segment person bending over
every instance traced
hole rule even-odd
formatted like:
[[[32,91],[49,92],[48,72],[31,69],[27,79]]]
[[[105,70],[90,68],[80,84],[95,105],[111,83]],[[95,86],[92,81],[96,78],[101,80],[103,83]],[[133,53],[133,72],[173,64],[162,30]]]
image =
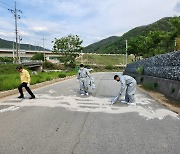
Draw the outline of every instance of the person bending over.
[[[134,96],[136,89],[136,81],[133,77],[126,75],[116,75],[114,76],[114,80],[115,80],[120,83],[120,89],[116,97],[112,100],[112,104],[116,103],[121,95],[122,93],[125,89],[126,87],[125,99],[125,103],[130,104],[135,102]]]

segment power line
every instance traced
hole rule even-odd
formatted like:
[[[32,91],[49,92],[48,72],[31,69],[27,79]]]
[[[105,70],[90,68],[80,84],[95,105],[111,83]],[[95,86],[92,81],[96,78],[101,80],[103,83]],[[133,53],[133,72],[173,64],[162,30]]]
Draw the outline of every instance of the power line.
[[[26,19],[27,22],[33,23],[37,23],[47,27],[54,30],[56,29],[57,30],[63,30],[71,33],[72,32],[76,32],[81,34],[82,35],[86,36],[89,35],[87,36],[100,37],[108,37],[104,35],[97,35],[89,33],[76,30],[64,28],[64,27],[59,28],[59,27],[50,25],[46,26],[48,25],[43,24],[39,21],[35,20],[32,21],[30,20],[23,14],[23,15]],[[33,28],[32,26],[31,28]]]
[[[13,7],[8,4],[4,2],[0,1],[0,3],[6,6],[13,8]]]
[[[0,7],[1,7],[7,10],[8,8],[9,10],[9,8],[1,4],[0,3]]]
[[[16,6],[16,2],[15,1],[15,5],[14,9],[7,9],[14,15],[15,21],[15,27],[16,41],[16,51],[17,59],[20,63],[19,53],[18,55],[18,32],[17,23],[17,19],[20,19],[20,14],[19,16],[18,12],[22,13],[22,11],[21,10],[17,10]]]
[[[23,16],[25,21],[26,20],[29,24],[27,25],[30,26],[32,29],[33,31],[34,28],[31,23],[37,23],[42,25],[43,26],[47,27],[49,30],[58,31],[60,30],[61,31],[65,34],[64,30],[65,31],[73,34],[74,33],[80,33],[77,35],[88,37],[101,37],[105,38],[109,35],[98,35],[86,32],[80,31],[76,29],[77,30],[69,29],[65,28],[61,26],[62,27],[51,25],[42,24],[40,21],[36,20],[31,20],[26,17],[24,13],[20,10],[16,10],[18,12],[22,14],[22,18]],[[1,1],[0,0],[0,4],[5,5],[2,7],[6,7],[7,9],[7,5],[9,7],[12,7],[6,3],[5,3]],[[15,10],[16,9],[9,9],[8,10],[12,12],[10,13],[13,13],[15,17]],[[16,16],[19,20],[20,18],[20,14],[19,16],[17,12],[16,15]],[[17,32],[19,31],[15,30],[17,34]],[[17,36],[16,36],[17,38],[19,37]],[[17,18],[16,21],[17,23]],[[18,50],[17,53],[18,55]]]
[[[68,29],[62,28],[58,28],[60,27],[54,26],[48,25],[48,26],[44,24],[43,25],[40,21],[34,20],[32,21],[26,17],[26,16],[23,12],[22,17],[24,17],[24,20],[28,22],[28,26],[32,28],[33,31],[34,27],[34,25],[33,27],[31,23],[37,23],[42,25],[40,26],[44,26],[47,27],[50,31],[54,30],[52,31],[58,31],[59,33],[59,29],[61,32],[62,30],[61,35],[62,33],[67,34],[63,31],[69,32],[71,34],[73,33],[71,32],[75,30],[72,30],[71,31]],[[106,35],[102,36],[103,35],[99,36],[101,35],[95,35],[88,33],[80,32],[80,34],[78,34],[81,38],[81,36],[88,37],[100,37],[104,38],[108,37],[108,35],[104,36]],[[49,41],[49,45],[53,45],[51,44],[52,42],[51,41],[53,40]]]
[[[46,59],[45,57],[45,53],[44,42],[46,39],[44,37],[44,35],[42,41],[43,39],[43,45],[44,57],[44,63]]]

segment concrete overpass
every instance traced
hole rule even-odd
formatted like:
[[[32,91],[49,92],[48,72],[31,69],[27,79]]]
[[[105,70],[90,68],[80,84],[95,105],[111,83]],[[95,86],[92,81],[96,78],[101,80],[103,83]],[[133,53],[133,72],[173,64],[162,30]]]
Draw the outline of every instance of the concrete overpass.
[[[21,50],[18,52],[21,62],[29,60],[37,53],[41,53],[45,54],[46,61],[47,60],[55,63],[56,62],[58,61],[58,57],[61,57],[62,55],[55,53],[54,53],[51,51],[41,51],[25,50]],[[10,49],[0,48],[0,57],[16,57],[16,51],[12,49]]]
[[[25,61],[21,62],[21,65],[25,66],[31,69],[31,70],[38,71],[42,71],[43,68],[42,67],[43,61],[39,60],[32,60],[30,61]]]

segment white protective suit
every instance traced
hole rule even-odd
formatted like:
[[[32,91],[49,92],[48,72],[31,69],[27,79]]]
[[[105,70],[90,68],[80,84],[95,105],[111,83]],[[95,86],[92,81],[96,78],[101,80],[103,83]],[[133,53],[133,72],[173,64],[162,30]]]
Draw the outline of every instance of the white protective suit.
[[[88,78],[87,80],[88,77],[91,78],[90,75],[89,71],[85,68],[80,68],[77,75],[77,79],[79,79],[80,83],[80,93],[83,94],[87,93],[88,91]]]
[[[120,79],[120,89],[117,95],[112,102],[112,104],[116,103],[123,91],[124,91],[126,86],[127,86],[126,91],[125,98],[125,102],[129,103],[133,103],[135,101],[134,96],[136,89],[136,81],[133,77],[126,75],[121,75],[117,77],[121,78]]]

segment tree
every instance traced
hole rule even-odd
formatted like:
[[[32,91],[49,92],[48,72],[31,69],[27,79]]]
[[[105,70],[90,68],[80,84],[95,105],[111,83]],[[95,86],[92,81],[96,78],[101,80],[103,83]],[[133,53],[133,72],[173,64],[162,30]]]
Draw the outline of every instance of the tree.
[[[54,44],[53,48],[53,52],[60,53],[64,54],[65,56],[65,61],[64,63],[67,67],[68,62],[72,64],[75,62],[76,52],[80,52],[83,48],[81,45],[83,41],[81,40],[79,36],[75,35],[68,35],[67,37],[63,37],[59,39],[55,38],[55,40],[51,42],[55,43]]]
[[[170,18],[170,22],[172,26],[174,29],[174,35],[177,40],[176,39],[177,43],[177,48],[176,46],[177,50],[180,50],[180,17],[175,17],[171,19]]]
[[[145,38],[143,36],[139,36],[137,37],[133,37],[129,40],[128,45],[128,54],[134,54],[135,58],[135,62],[137,59],[137,58],[143,55],[145,48],[144,41],[145,43]]]
[[[158,54],[166,53],[173,50],[174,44],[173,45],[174,40],[174,36],[172,32],[168,32],[156,30],[157,31],[150,31],[147,35],[143,36],[132,37],[129,41],[128,53],[130,54],[134,54],[135,58],[136,61],[137,59],[137,57],[142,56],[145,58],[146,58],[157,55]]]
[[[169,20],[171,24],[174,29],[174,33],[175,33],[177,37],[180,37],[180,17],[176,17],[172,18]]]
[[[42,60],[43,62],[44,58],[44,54],[42,53],[37,53],[30,59],[35,60]]]

